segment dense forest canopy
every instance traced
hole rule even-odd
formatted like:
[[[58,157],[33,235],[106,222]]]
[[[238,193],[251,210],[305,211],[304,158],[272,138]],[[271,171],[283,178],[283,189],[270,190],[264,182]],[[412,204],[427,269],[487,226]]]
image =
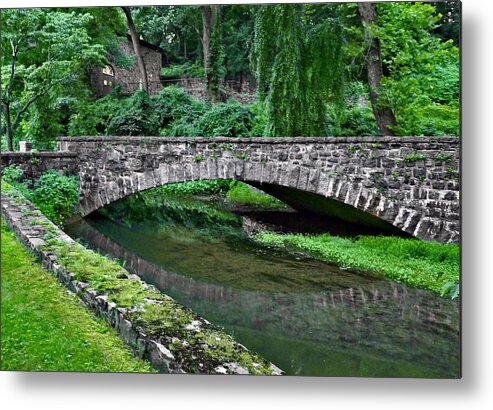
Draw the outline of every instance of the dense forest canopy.
[[[2,86],[2,149],[16,149],[19,140],[32,140],[38,149],[53,148],[58,135],[107,135],[228,136],[459,135],[459,3],[386,2],[360,4],[354,3],[255,5],[156,6],[142,7],[11,9],[1,12]],[[96,99],[90,80],[91,69],[107,65],[110,54],[117,65],[123,67],[138,66],[142,77],[141,90],[125,96],[116,83],[111,94]],[[139,39],[161,48],[164,53],[164,65],[161,72],[162,92],[148,93],[146,70]],[[226,87],[231,80],[255,86],[248,104],[236,101]],[[175,79],[197,77],[203,79],[204,99],[193,98]],[[119,46],[127,37],[132,39],[134,55],[124,55]],[[169,86],[166,79],[173,79],[177,85]]]

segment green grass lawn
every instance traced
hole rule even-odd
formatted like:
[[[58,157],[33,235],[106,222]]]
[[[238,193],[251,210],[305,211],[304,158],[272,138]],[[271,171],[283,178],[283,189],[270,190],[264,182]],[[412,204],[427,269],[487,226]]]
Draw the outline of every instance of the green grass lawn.
[[[108,372],[154,372],[149,363],[136,358],[111,327],[101,319],[95,317],[81,305],[79,299],[63,288],[49,272],[42,268],[38,260],[23,247],[2,223],[1,250],[1,322],[1,370],[49,371]]]
[[[326,234],[316,235],[261,233],[254,236],[255,240],[267,246],[299,250],[306,252],[318,259],[354,270],[375,273],[396,281],[420,288],[434,291],[442,296],[454,298],[458,296],[459,270],[460,266],[459,251],[458,245],[433,243],[412,239],[378,236],[362,236],[355,239],[343,238]]]

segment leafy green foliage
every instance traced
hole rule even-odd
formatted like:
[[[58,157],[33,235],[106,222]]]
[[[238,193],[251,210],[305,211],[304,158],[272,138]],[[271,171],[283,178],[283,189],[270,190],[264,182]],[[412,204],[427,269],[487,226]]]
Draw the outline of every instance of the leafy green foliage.
[[[252,35],[254,28],[255,11],[258,6],[250,5],[225,5],[222,7],[223,19],[223,33],[224,63],[225,77],[231,79],[236,79],[241,76],[251,78],[252,74],[250,69],[249,58],[249,46],[252,41]]]
[[[109,135],[122,135],[127,136],[150,135],[157,135],[159,130],[158,118],[154,112],[154,104],[149,95],[143,91],[138,91],[130,97],[126,99],[109,123],[106,132]]]
[[[47,128],[48,119],[60,105],[62,97],[80,95],[84,88],[83,81],[86,69],[95,66],[104,64],[104,46],[90,36],[90,28],[95,18],[89,13],[80,13],[48,9],[12,9],[2,11],[2,84],[4,91],[2,95],[3,112],[8,129],[4,130],[13,135],[14,141],[19,138],[18,128],[22,121],[28,121],[22,126],[31,132],[30,139],[35,141],[42,140],[41,146],[48,145],[46,141],[52,139],[60,131],[59,127]],[[36,107],[35,115],[30,117],[26,115]],[[59,110],[59,121],[63,120],[63,110]]]
[[[197,77],[204,78],[205,74],[204,68],[202,64],[194,63],[187,61],[182,64],[173,64],[168,66],[161,69],[161,75],[166,78],[178,78]]]
[[[110,94],[102,98],[94,101],[84,101],[78,104],[76,110],[70,115],[68,125],[68,135],[72,136],[89,135],[97,136],[102,135],[106,135],[110,122],[122,108],[124,101],[114,94]]]
[[[380,133],[371,107],[369,101],[369,94],[366,86],[363,82],[354,81],[346,85],[344,98],[345,104],[343,105],[329,104],[327,110],[329,118],[329,125],[330,135],[335,136],[378,136]]]
[[[68,127],[69,135],[152,135],[175,136],[210,136],[243,137],[261,135],[260,131],[263,127],[262,113],[256,104],[244,106],[233,100],[227,102],[214,105],[192,98],[179,87],[171,86],[163,89],[159,94],[151,96],[139,90],[128,98],[122,98],[117,95],[109,95],[90,104],[84,104],[79,111],[71,115]]]
[[[333,9],[327,7],[317,14],[312,7],[298,4],[285,5],[263,6],[259,8],[255,23],[255,34],[252,51],[252,61],[260,92],[260,96],[265,98],[265,105],[268,117],[268,124],[265,134],[273,136],[326,135],[328,130],[325,106],[330,100],[338,100],[342,95],[342,63],[343,59],[342,46],[342,28]]]
[[[256,207],[273,209],[286,208],[287,205],[275,198],[269,195],[254,189],[248,185],[239,181],[231,181],[231,185],[226,197],[228,201],[240,204],[256,206]]]
[[[79,182],[77,177],[73,176],[71,177],[60,174],[53,170],[48,170],[35,182],[33,191],[27,196],[43,213],[47,217],[55,223],[60,225],[64,219],[72,215],[76,204],[78,200],[79,190]]]
[[[191,181],[182,183],[178,183],[168,184],[160,187],[160,191],[167,193],[171,193],[181,195],[205,195],[222,193],[228,191],[230,187],[230,180],[215,180],[211,181],[203,180],[198,181]]]
[[[373,28],[374,34],[381,40],[383,61],[389,73],[381,80],[387,99],[391,104],[397,120],[397,126],[394,131],[399,135],[458,135],[459,129],[459,53],[452,40],[445,42],[431,33],[441,18],[433,5],[422,3],[401,3],[378,3],[379,25]]]
[[[183,117],[170,125],[169,129],[165,129],[163,134],[173,136],[215,136],[236,137],[249,136],[253,125],[253,119],[250,110],[235,101],[225,103],[221,103],[213,106],[203,112],[202,115],[192,118],[188,116]]]
[[[421,288],[431,290],[443,296],[452,297],[457,296],[458,289],[454,288],[459,282],[459,249],[458,245],[431,243],[417,240],[392,237],[381,237],[362,236],[354,240],[326,235],[309,235],[262,233],[255,236],[258,241],[267,245],[279,247],[291,247],[308,252],[317,258],[347,268],[376,273],[397,281]]]
[[[24,172],[22,168],[20,166],[16,165],[11,165],[2,169],[2,183],[3,181],[10,185],[15,185],[21,183],[19,182]]]
[[[56,170],[49,170],[44,172],[39,179],[35,181],[32,189],[28,187],[26,182],[20,182],[23,172],[21,168],[17,166],[12,166],[2,169],[2,188],[4,183],[13,187],[19,191],[28,199],[34,203],[43,213],[47,217],[56,224],[61,225],[66,218],[72,215],[78,200],[79,192],[79,182],[78,177],[61,175]]]
[[[406,162],[414,162],[424,160],[426,160],[427,157],[425,155],[421,154],[411,154],[407,155],[402,159]]]
[[[134,7],[132,13],[137,30],[143,35],[144,39],[151,43],[159,46],[164,49],[170,64],[181,64],[188,61],[193,61],[202,66],[201,37],[201,32],[202,22],[199,8],[195,6],[189,7],[163,6],[147,6],[145,7]]]

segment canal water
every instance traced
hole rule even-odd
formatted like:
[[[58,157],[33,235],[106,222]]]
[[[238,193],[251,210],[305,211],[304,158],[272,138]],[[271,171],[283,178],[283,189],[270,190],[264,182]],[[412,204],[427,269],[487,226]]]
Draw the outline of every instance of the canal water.
[[[228,211],[220,202],[173,198],[150,201],[138,195],[122,201],[66,227],[67,233],[93,249],[116,258],[125,264],[125,268],[157,286],[163,292],[225,330],[247,347],[271,361],[290,375],[340,376],[421,377],[459,377],[459,306],[457,302],[440,298],[431,292],[415,289],[368,274],[351,272],[311,259],[300,253],[278,251],[254,243],[245,233],[244,228],[269,222],[269,211],[249,212],[247,216]],[[313,230],[296,222],[304,219],[298,214],[286,210],[281,219],[278,211],[272,211],[274,226]]]

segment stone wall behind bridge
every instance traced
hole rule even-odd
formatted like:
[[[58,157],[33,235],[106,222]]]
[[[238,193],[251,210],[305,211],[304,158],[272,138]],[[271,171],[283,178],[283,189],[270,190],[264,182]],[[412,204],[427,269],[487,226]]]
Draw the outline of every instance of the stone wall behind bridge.
[[[81,210],[84,215],[133,193],[168,183],[193,180],[234,179],[252,183],[261,187],[283,187],[324,197],[334,205],[343,204],[349,209],[359,209],[421,239],[445,242],[458,242],[460,226],[459,219],[459,162],[460,156],[459,139],[455,137],[411,137],[299,138],[214,138],[116,137],[65,137],[58,140],[59,150],[77,153],[81,183]]]
[[[76,153],[64,152],[3,152],[1,155],[1,169],[11,166],[18,166],[22,168],[24,172],[22,176],[22,180],[33,181],[38,179],[42,173],[50,169],[54,169],[67,175],[78,175],[79,163]]]

